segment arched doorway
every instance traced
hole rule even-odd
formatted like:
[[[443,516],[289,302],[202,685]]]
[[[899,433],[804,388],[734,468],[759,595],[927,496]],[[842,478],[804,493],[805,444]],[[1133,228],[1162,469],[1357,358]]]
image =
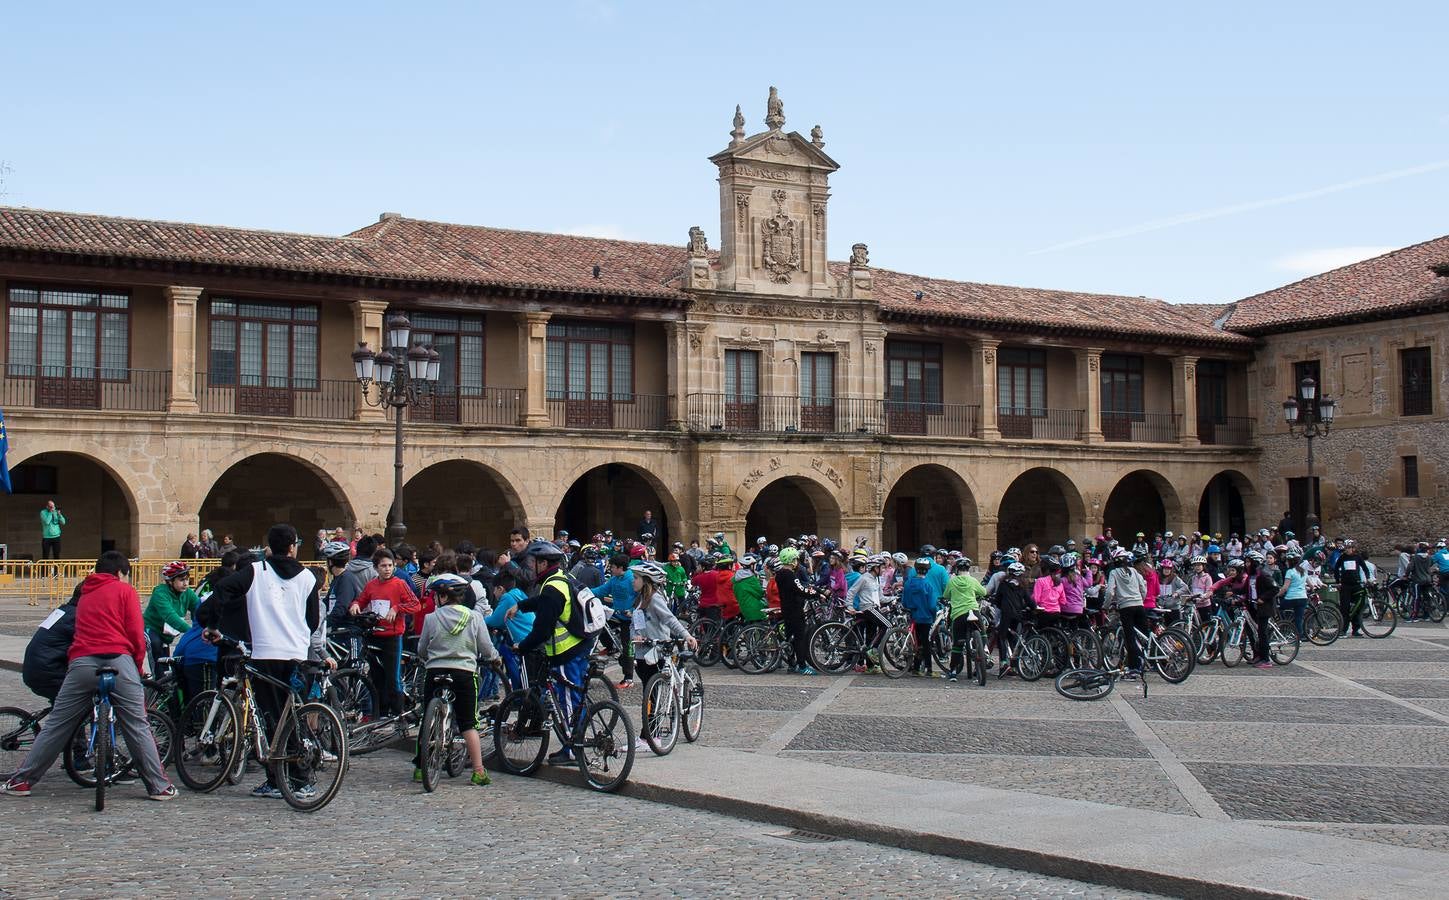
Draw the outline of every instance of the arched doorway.
[[[405,485],[404,520],[408,530],[406,541],[417,548],[436,540],[451,548],[466,539],[479,547],[497,550],[506,548],[508,533],[514,526],[524,523],[524,511],[513,488],[491,468],[470,460],[456,459],[433,464],[414,475]]]
[[[1103,514],[1104,527],[1112,529],[1114,536],[1123,543],[1130,545],[1136,532],[1142,531],[1148,539],[1168,529],[1170,523],[1181,522],[1180,507],[1174,489],[1159,473],[1143,470],[1130,472],[1118,482],[1107,499]]]
[[[140,534],[135,499],[109,469],[87,455],[68,452],[47,452],[34,455],[10,469],[12,494],[0,494],[0,543],[6,543],[10,558],[41,557],[40,511],[50,499],[67,521],[61,532],[61,557],[69,559],[93,559],[106,550],[117,550],[136,557],[140,551]]]
[[[1013,481],[1003,496],[998,513],[998,543],[1001,548],[1035,543],[1043,547],[1067,540],[1085,529],[1084,508],[1079,492],[1065,475],[1053,469],[1035,468],[1025,472]]]
[[[747,546],[753,546],[755,539],[764,536],[774,543],[782,544],[787,538],[804,534],[813,534],[838,540],[842,539],[840,510],[836,500],[825,487],[809,478],[800,476],[786,476],[772,482],[759,491],[747,511],[745,541]]]
[[[199,511],[200,527],[211,529],[219,542],[229,533],[238,547],[247,548],[263,545],[268,527],[278,523],[288,523],[295,527],[302,539],[301,556],[309,559],[315,554],[314,537],[320,528],[350,527],[355,524],[354,512],[341,490],[329,476],[303,460],[281,454],[263,453],[243,459],[230,467],[214,482]]]
[[[1250,481],[1240,471],[1226,470],[1215,475],[1208,483],[1201,496],[1198,512],[1198,530],[1211,534],[1221,533],[1225,538],[1231,534],[1245,535],[1247,530],[1248,502],[1254,492]]]
[[[910,469],[897,480],[886,500],[884,508],[883,536],[884,548],[915,553],[925,544],[975,552],[976,530],[975,501],[968,486],[957,474],[944,466],[929,464]]]
[[[665,546],[674,539],[669,530],[678,523],[669,513],[677,507],[666,489],[652,476],[630,464],[608,463],[591,469],[578,478],[569,488],[555,514],[555,530],[564,529],[581,542],[594,534],[609,530],[617,536],[637,537],[646,510],[652,513],[652,519],[657,525],[656,546]]]

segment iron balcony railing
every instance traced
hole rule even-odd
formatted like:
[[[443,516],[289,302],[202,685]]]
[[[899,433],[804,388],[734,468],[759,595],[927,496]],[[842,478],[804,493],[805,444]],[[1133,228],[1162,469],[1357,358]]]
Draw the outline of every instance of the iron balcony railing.
[[[1180,415],[1171,413],[1122,412],[1104,410],[1101,414],[1101,427],[1104,441],[1111,442],[1153,443],[1169,443],[1178,442]]]
[[[12,365],[6,367],[3,382],[0,386],[0,407],[51,409],[145,411],[165,411],[169,401],[170,371],[68,366]]]
[[[1202,444],[1214,445],[1246,446],[1252,443],[1254,421],[1248,417],[1224,417],[1217,420],[1210,418],[1199,418],[1197,423],[1198,439]]]
[[[671,397],[667,395],[591,393],[578,395],[548,396],[547,407],[550,423],[553,427],[574,428],[589,430],[632,430],[653,431],[664,430],[668,422]]]
[[[1078,441],[1082,438],[1084,409],[1054,409],[1042,407],[998,407],[998,430],[1003,438]]]
[[[894,435],[913,435],[951,437],[979,437],[980,419],[980,405],[930,403],[907,401],[886,400],[884,403],[887,433]]]
[[[864,398],[804,398],[793,395],[698,393],[687,397],[688,428],[697,433],[720,432],[803,434],[879,434],[884,432],[884,401]]]
[[[359,386],[355,380],[315,380],[299,382],[288,379],[268,379],[265,385],[239,384],[209,377],[207,373],[197,372],[194,392],[201,411],[205,413],[243,416],[301,418],[325,421],[345,421],[354,417]]]

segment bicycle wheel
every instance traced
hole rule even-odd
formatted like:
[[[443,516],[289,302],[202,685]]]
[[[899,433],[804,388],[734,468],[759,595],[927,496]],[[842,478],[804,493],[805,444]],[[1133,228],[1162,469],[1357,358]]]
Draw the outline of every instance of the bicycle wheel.
[[[947,619],[938,621],[933,627],[930,633],[930,652],[937,667],[943,671],[949,669],[952,640],[950,621]]]
[[[748,674],[762,674],[773,670],[780,665],[781,649],[776,631],[772,626],[765,624],[756,624],[743,628],[736,642],[736,659],[741,670]]]
[[[93,741],[94,725],[94,714],[88,711],[81,720],[77,722],[69,740],[64,747],[61,755],[63,766],[67,774],[76,785],[89,791],[95,787],[95,765]]]
[[[572,748],[579,767],[590,787],[599,792],[613,792],[625,783],[634,763],[636,737],[633,726],[623,707],[615,702],[607,701],[589,706],[573,735]]]
[[[314,812],[326,806],[337,794],[346,772],[348,760],[346,732],[340,718],[329,705],[319,702],[308,702],[294,708],[290,717],[284,719],[273,744],[273,755],[279,746],[285,755],[272,765],[273,784],[279,788],[285,801],[294,809],[305,812]]]
[[[986,682],[986,665],[987,659],[985,634],[978,628],[973,629],[970,641],[970,647],[975,669],[975,679],[978,685],[984,687]]]
[[[0,711],[0,777],[8,777],[16,771],[33,744],[39,732],[39,720],[32,717],[28,711],[17,707],[2,707]]]
[[[176,763],[177,773],[186,787],[203,793],[213,791],[223,783],[231,771],[244,756],[239,716],[232,700],[224,694],[212,690],[199,693],[183,709],[178,728]]]
[[[534,774],[542,763],[549,743],[549,724],[546,720],[546,707],[540,696],[530,689],[511,692],[499,706],[495,715],[494,730],[494,745],[498,761],[502,768],[511,774],[525,776]]]
[[[704,715],[704,688],[701,669],[691,661],[682,663],[681,670],[684,679],[682,724],[685,740],[692,743],[698,740],[701,732]]]
[[[664,673],[653,675],[646,686],[642,699],[642,711],[640,727],[644,739],[654,753],[659,756],[667,755],[677,745],[680,729],[680,708],[674,693],[671,679]]]
[[[1047,657],[1043,674],[1052,677],[1069,666],[1070,644],[1066,634],[1060,628],[1052,627],[1043,628],[1040,633],[1047,641],[1050,651]]]
[[[1426,594],[1422,602],[1425,616],[1433,623],[1442,623],[1446,616],[1446,609],[1445,598],[1441,592],[1433,588],[1425,588]]]
[[[1291,625],[1285,630],[1275,621],[1269,621],[1268,626],[1268,637],[1269,655],[1274,663],[1280,665],[1288,665],[1297,657],[1300,647],[1300,639],[1293,630]]]
[[[1120,627],[1102,631],[1100,640],[1102,665],[1110,669],[1120,668],[1123,664],[1125,651],[1123,643],[1122,631]]]
[[[96,708],[93,757],[95,764],[95,811],[103,811],[105,807],[106,791],[115,774],[113,719],[113,711],[109,702],[101,702]]]
[[[737,618],[731,621],[722,629],[719,644],[719,652],[720,660],[727,668],[734,669],[738,668],[738,663],[735,655],[738,634],[743,626]]]
[[[1024,640],[1017,662],[1017,672],[1024,681],[1033,682],[1041,678],[1048,664],[1051,651],[1050,644],[1041,634],[1032,634]]]
[[[1305,618],[1305,631],[1310,642],[1318,646],[1327,646],[1333,644],[1339,638],[1342,628],[1342,613],[1335,607],[1324,605],[1308,609]]]
[[[1151,655],[1161,658],[1153,659],[1153,666],[1163,680],[1173,684],[1181,683],[1189,677],[1195,666],[1195,657],[1191,645],[1191,640],[1186,634],[1175,628],[1167,628],[1159,635],[1154,635],[1151,640]]]
[[[591,676],[586,683],[585,690],[585,703],[609,701],[618,702],[619,696],[617,688],[606,676],[601,674]]]
[[[832,674],[841,674],[849,670],[860,655],[859,641],[850,627],[843,622],[826,622],[817,627],[810,635],[808,648],[811,660],[801,662],[802,665],[812,661],[818,670]]]
[[[1365,607],[1362,619],[1362,629],[1370,638],[1379,639],[1385,638],[1392,634],[1398,623],[1399,615],[1393,605],[1385,601],[1383,597],[1371,597],[1365,599]]]
[[[1220,657],[1224,665],[1229,668],[1235,667],[1248,655],[1246,649],[1247,643],[1247,629],[1245,626],[1235,642],[1233,639],[1236,629],[1228,628],[1223,634],[1221,642]]]
[[[424,791],[430,793],[435,790],[450,751],[451,739],[449,717],[450,703],[443,697],[435,696],[427,704],[419,734],[418,753]]]
[[[1114,690],[1115,682],[1108,672],[1095,669],[1066,669],[1056,677],[1054,684],[1057,693],[1068,699],[1085,701],[1103,699]]]
[[[1070,662],[1067,668],[1094,668],[1100,666],[1101,643],[1095,632],[1086,628],[1076,628],[1069,634],[1070,650]]]
[[[887,629],[881,644],[881,669],[889,678],[898,679],[915,667],[919,649],[916,644],[913,627],[909,624],[896,624]]]
[[[721,627],[717,621],[706,618],[697,621],[692,627],[691,631],[698,644],[696,657],[701,665],[711,666],[720,660],[719,642],[721,634]]]

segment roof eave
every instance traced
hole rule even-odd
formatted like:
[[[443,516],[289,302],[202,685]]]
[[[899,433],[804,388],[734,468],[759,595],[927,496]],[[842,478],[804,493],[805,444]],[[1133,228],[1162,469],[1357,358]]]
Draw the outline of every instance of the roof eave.
[[[882,307],[881,320],[958,325],[990,331],[1001,331],[1017,333],[1036,333],[1047,332],[1060,335],[1109,338],[1119,340],[1139,340],[1150,339],[1156,342],[1183,346],[1220,345],[1245,349],[1256,342],[1245,335],[1226,332],[1218,336],[1161,332],[1142,332],[1098,327],[1035,322],[1016,322],[938,311],[911,311],[893,310]]]

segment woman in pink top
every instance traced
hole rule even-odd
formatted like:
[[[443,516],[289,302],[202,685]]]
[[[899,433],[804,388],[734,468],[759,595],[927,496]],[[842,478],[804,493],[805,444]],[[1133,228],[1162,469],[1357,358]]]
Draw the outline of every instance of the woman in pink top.
[[[1038,611],[1038,624],[1045,625],[1053,623],[1060,615],[1064,593],[1061,568],[1058,562],[1050,557],[1044,557],[1041,562],[1042,576],[1036,579],[1033,589],[1033,603]]]
[[[1161,582],[1155,567],[1149,566],[1145,572],[1146,590],[1143,607],[1149,610],[1155,609],[1157,605],[1156,601],[1159,595],[1161,587]]]
[[[1062,559],[1064,576],[1062,581],[1063,595],[1061,603],[1061,612],[1064,617],[1076,617],[1083,613],[1085,606],[1085,591],[1089,584],[1088,577],[1080,570],[1080,559],[1076,553],[1066,553]]]

